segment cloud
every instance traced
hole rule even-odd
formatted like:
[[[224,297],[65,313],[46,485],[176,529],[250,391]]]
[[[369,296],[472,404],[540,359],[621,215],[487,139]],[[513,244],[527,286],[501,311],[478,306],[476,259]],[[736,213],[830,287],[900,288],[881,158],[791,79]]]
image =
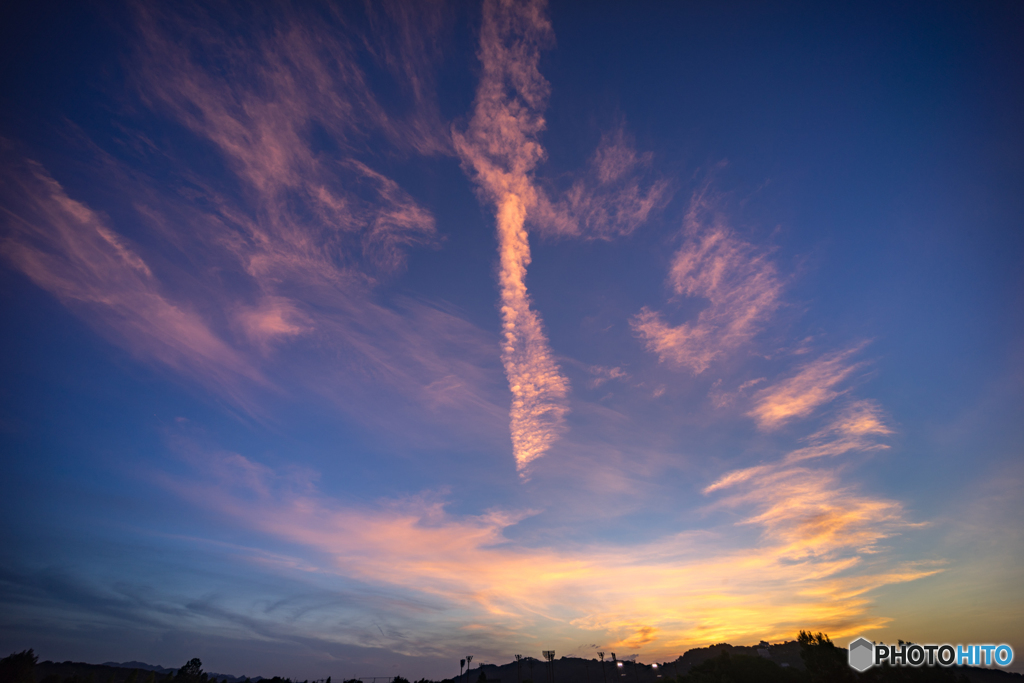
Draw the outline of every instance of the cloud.
[[[574,182],[568,191],[557,201],[551,200],[546,192],[538,192],[538,203],[529,211],[528,220],[545,233],[560,236],[579,236],[606,240],[631,233],[648,220],[651,214],[663,208],[671,197],[670,183],[664,178],[646,179],[653,157],[652,153],[638,154],[623,126],[613,132],[605,134],[591,159],[586,174]]]
[[[236,318],[245,335],[260,346],[267,346],[274,342],[303,334],[309,331],[311,323],[308,317],[300,311],[296,303],[286,298],[270,296],[264,299],[255,306],[241,306],[236,314]]]
[[[285,394],[295,401],[326,398],[348,415],[419,444],[475,444],[492,439],[501,398],[498,340],[468,322],[460,312],[436,302],[394,295],[379,297],[374,287],[402,268],[410,249],[439,244],[434,217],[394,180],[373,166],[381,155],[424,151],[409,139],[435,124],[402,117],[379,103],[359,66],[365,57],[344,31],[332,31],[345,17],[313,17],[294,5],[238,15],[225,5],[208,13],[196,4],[164,8],[136,4],[139,44],[128,70],[150,122],[156,117],[170,137],[134,129],[130,116],[120,119],[120,156],[111,155],[89,140],[77,140],[93,154],[82,192],[93,191],[93,206],[72,198],[43,167],[4,147],[3,190],[5,259],[115,343],[266,419],[276,419],[268,406]],[[400,4],[374,6],[373,56],[391,63],[398,78],[416,77],[417,101],[429,101],[434,55],[432,31],[444,31],[445,8],[403,8]],[[406,42],[388,47],[386,34]]]
[[[141,236],[161,247],[144,252],[114,230],[109,219],[68,194],[38,163],[25,160],[5,147],[0,175],[0,252],[8,263],[89,323],[99,333],[145,362],[156,362],[256,416],[274,420],[267,403],[287,391],[295,401],[324,397],[348,414],[392,434],[395,422],[403,425],[402,436],[418,444],[476,443],[494,438],[500,390],[495,381],[497,341],[453,311],[426,301],[395,297],[389,307],[371,300],[371,283],[323,260],[307,270],[295,267],[291,254],[242,240],[227,222],[239,212],[226,202],[213,214],[142,184],[120,168],[111,168],[107,180],[143,203]]]
[[[538,313],[532,309],[524,277],[531,259],[527,225],[551,235],[606,239],[631,233],[670,199],[670,184],[663,179],[648,179],[652,154],[638,154],[623,127],[604,136],[586,171],[560,199],[554,200],[538,185],[534,172],[546,155],[538,137],[545,127],[543,113],[551,88],[538,69],[541,51],[553,43],[553,34],[543,0],[518,4],[502,0],[492,0],[484,4],[479,53],[483,71],[467,130],[453,132],[454,146],[485,197],[495,206],[500,259],[499,275],[504,342],[502,356],[512,394],[511,427],[514,455],[520,472],[545,453],[564,430],[569,384],[553,356]]]
[[[625,379],[630,376],[620,367],[612,367],[612,368],[594,365],[587,368],[588,372],[594,377],[586,384],[590,388],[597,388],[614,379]]]
[[[396,141],[412,148],[421,154],[452,153],[449,127],[443,120],[439,110],[435,79],[435,69],[444,56],[443,46],[447,43],[455,18],[453,5],[439,0],[411,3],[400,0],[383,0],[365,6],[371,28],[363,43],[379,64],[384,65],[407,95],[407,114],[397,127],[393,124],[390,134]]]
[[[330,23],[298,12],[246,20],[227,11],[215,20],[193,7],[173,13],[138,4],[139,47],[133,79],[144,102],[156,112],[177,122],[214,147],[239,184],[245,205],[232,210],[225,206],[232,184],[187,172],[186,179],[196,184],[237,233],[231,241],[252,275],[272,279],[300,273],[336,279],[339,270],[370,276],[394,271],[404,265],[404,247],[433,243],[437,239],[434,218],[393,181],[358,158],[366,155],[365,137],[380,131],[398,148],[409,146],[407,138],[419,134],[424,124],[401,126],[379,102],[358,65],[358,49],[339,32],[330,32]],[[422,77],[399,68],[407,76],[421,78],[417,90],[425,88]],[[244,25],[243,38],[229,32]]]
[[[851,554],[870,555],[880,552],[882,541],[916,525],[907,521],[901,505],[894,501],[865,496],[848,484],[843,485],[838,470],[808,467],[808,461],[855,452],[865,452],[889,447],[876,440],[893,432],[884,422],[881,407],[873,400],[856,400],[845,405],[826,426],[806,439],[809,445],[793,451],[778,461],[727,472],[702,490],[707,495],[726,492],[726,496],[715,503],[714,507],[746,507],[752,511],[740,524],[760,526],[764,538],[775,541],[782,555],[795,561],[803,557],[851,559]]]
[[[864,496],[841,484],[834,472],[793,466],[786,463],[779,466],[762,467],[730,473],[705,489],[706,494],[729,489],[737,492],[720,503],[727,506],[750,505],[756,512],[741,523],[760,526],[765,537],[779,543],[778,548],[783,557],[793,560],[809,557],[826,558],[837,557],[852,550],[858,553],[875,553],[880,542],[908,526],[899,503]]]
[[[935,573],[935,566],[893,563],[888,557],[884,541],[912,527],[898,503],[866,495],[840,483],[832,472],[775,464],[743,478],[728,473],[705,491],[726,494],[711,505],[739,515],[738,525],[758,530],[757,539],[740,541],[722,528],[679,532],[634,545],[606,541],[542,544],[510,530],[541,511],[490,510],[478,515],[453,515],[439,496],[428,494],[355,507],[321,494],[309,478],[277,474],[234,454],[208,454],[193,460],[206,474],[182,480],[163,475],[163,483],[182,497],[308,552],[301,564],[316,563],[319,573],[388,588],[386,593],[447,607],[426,617],[429,636],[416,643],[393,641],[387,645],[408,655],[461,643],[466,623],[486,626],[473,634],[479,645],[497,650],[528,638],[544,637],[547,642],[603,642],[645,651],[649,656],[677,654],[682,648],[718,642],[785,638],[812,622],[836,637],[884,624],[886,618],[871,614],[869,590]]]
[[[809,445],[788,454],[785,462],[794,462],[823,457],[832,457],[852,451],[866,451],[886,449],[890,446],[875,441],[878,437],[893,434],[892,429],[885,424],[882,410],[876,401],[869,400],[860,400],[849,403],[828,426],[807,438]]]
[[[537,68],[541,50],[553,40],[543,1],[516,4],[502,0],[492,0],[484,4],[479,54],[483,70],[468,130],[454,134],[455,147],[485,195],[494,204],[499,244],[499,276],[502,322],[502,358],[512,395],[510,416],[513,453],[520,472],[547,451],[563,430],[569,384],[554,358],[538,314],[532,309],[525,280],[531,257],[525,222],[527,213],[538,200],[531,173],[545,154],[537,138],[544,127],[543,111],[550,87]]]
[[[674,256],[667,281],[675,296],[707,300],[707,304],[694,320],[673,327],[659,313],[645,306],[631,321],[632,330],[643,340],[648,351],[656,354],[661,362],[699,374],[707,369],[713,362],[749,342],[760,329],[770,314],[778,308],[782,285],[775,266],[764,251],[737,237],[719,213],[715,212],[706,186],[692,198],[685,222],[686,242]]]
[[[755,406],[748,414],[755,419],[760,428],[768,430],[777,429],[793,419],[806,417],[818,407],[831,401],[842,393],[835,388],[863,364],[850,362],[849,358],[863,348],[863,343],[851,348],[831,353],[800,367],[794,376],[758,391],[754,396]],[[851,417],[851,429],[860,428],[870,429],[873,423],[865,412],[865,415]]]
[[[741,384],[733,391],[727,391],[722,389],[723,380],[721,379],[715,381],[712,386],[709,395],[713,406],[719,409],[729,407],[738,399],[747,395],[748,390],[766,380],[765,376],[746,381]]]
[[[197,310],[168,296],[150,268],[131,245],[108,226],[107,220],[84,204],[69,197],[63,187],[36,162],[20,159],[5,145],[0,166],[0,195],[3,199],[2,216],[4,230],[0,251],[11,265],[85,319],[101,333],[143,358],[152,359],[199,379],[209,387],[238,387],[230,393],[243,405],[247,403],[239,383],[266,384],[263,374],[210,327]]]

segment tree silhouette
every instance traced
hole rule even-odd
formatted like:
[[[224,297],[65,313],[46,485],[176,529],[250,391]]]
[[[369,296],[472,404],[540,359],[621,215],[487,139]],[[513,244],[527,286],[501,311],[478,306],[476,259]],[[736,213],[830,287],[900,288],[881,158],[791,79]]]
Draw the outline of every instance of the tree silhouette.
[[[847,655],[842,649],[836,647],[826,634],[820,633],[814,634],[800,630],[798,640],[801,650],[801,655],[810,677],[813,682],[829,683],[856,680],[853,670],[848,666]]]
[[[0,683],[33,683],[33,671],[38,659],[32,648],[18,653],[13,653],[0,661]]]
[[[198,683],[204,679],[202,668],[202,661],[198,658],[194,658],[180,668],[177,674],[177,678],[184,683]]]

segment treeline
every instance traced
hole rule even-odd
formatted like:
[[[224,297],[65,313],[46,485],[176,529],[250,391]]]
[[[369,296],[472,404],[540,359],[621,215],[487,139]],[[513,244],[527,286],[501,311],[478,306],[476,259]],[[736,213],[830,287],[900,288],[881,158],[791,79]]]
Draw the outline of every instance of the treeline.
[[[651,666],[632,662],[619,672],[612,666],[612,675],[592,660],[564,659],[557,661],[558,666],[542,673],[545,683],[552,677],[555,683],[590,683],[594,680],[610,683],[1024,683],[1024,675],[977,667],[905,666],[875,666],[860,674],[849,666],[847,650],[836,646],[826,635],[801,631],[797,640],[772,647],[768,656],[758,656],[759,649],[724,644],[691,650],[674,662]],[[211,675],[203,672],[200,659],[192,659],[178,670],[165,673],[100,665],[73,663],[39,662],[31,649],[0,659],[0,683],[331,683],[331,677],[310,682],[278,677],[253,679]],[[439,683],[487,683],[491,672],[493,682],[531,683],[536,672],[517,669],[514,663],[500,666],[486,665],[455,680],[447,679]],[[389,683],[411,683],[408,679],[397,675]],[[368,683],[367,679],[347,679],[341,683]],[[424,678],[415,683],[438,683]],[[380,677],[383,683],[388,683],[388,678]]]
[[[180,668],[165,673],[143,669],[104,665],[98,665],[67,661],[62,663],[50,662],[39,662],[34,650],[30,649],[12,654],[0,661],[0,683],[332,683],[332,678],[299,681],[277,676],[270,678],[259,677],[255,678],[226,676],[203,672],[201,659],[194,658]],[[391,679],[391,683],[411,683],[408,679],[398,676]],[[366,683],[357,679],[348,679],[342,683]],[[415,683],[437,683],[426,679],[421,679]],[[450,679],[439,683],[453,683]]]
[[[803,668],[784,667],[768,658],[722,651],[716,657],[707,660],[676,677],[677,683],[825,683],[976,683],[1024,681],[1024,675],[975,667],[907,666],[875,666],[860,674],[849,666],[848,651],[835,645],[825,634],[800,631],[798,639]]]
[[[210,675],[202,671],[200,660],[194,659],[176,671],[162,672],[145,669],[106,665],[97,665],[78,662],[39,662],[33,650],[29,649],[9,656],[0,661],[0,682],[7,683],[257,683],[246,678]],[[283,679],[277,679],[275,683],[283,683]]]

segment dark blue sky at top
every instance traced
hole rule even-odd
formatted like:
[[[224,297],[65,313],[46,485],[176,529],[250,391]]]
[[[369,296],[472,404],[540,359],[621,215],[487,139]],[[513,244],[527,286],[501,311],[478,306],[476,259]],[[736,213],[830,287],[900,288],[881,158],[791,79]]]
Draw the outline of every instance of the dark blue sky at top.
[[[382,588],[358,576],[342,576],[330,587],[236,564],[229,544],[330,565],[329,555],[182,499],[161,477],[203,480],[191,459],[168,454],[191,449],[238,453],[277,472],[310,472],[323,495],[356,507],[431,492],[455,515],[479,515],[492,508],[543,510],[504,534],[530,548],[607,540],[626,548],[732,517],[701,507],[700,491],[726,471],[764,462],[800,445],[801,433],[765,437],[739,412],[711,420],[700,403],[714,380],[741,365],[678,381],[663,404],[587,388],[587,367],[623,365],[639,383],[670,376],[638,343],[625,321],[647,305],[677,325],[701,311],[699,300],[667,309],[666,273],[683,240],[679,227],[695,189],[711,181],[736,232],[771,255],[786,283],[786,304],[737,378],[787,374],[774,351],[804,338],[827,350],[867,341],[868,367],[852,389],[885,405],[895,425],[890,458],[843,470],[876,495],[901,500],[919,521],[945,518],[947,501],[1021,475],[1024,277],[1024,7],[1017,3],[550,3],[555,44],[541,55],[540,70],[551,86],[538,182],[553,195],[566,190],[607,132],[621,127],[639,152],[651,152],[651,172],[670,180],[673,199],[631,236],[610,241],[531,236],[530,294],[575,395],[633,416],[625,428],[580,405],[566,422],[584,450],[614,431],[678,460],[660,470],[624,447],[607,465],[650,486],[650,501],[635,502],[635,490],[580,491],[578,496],[602,496],[616,512],[594,519],[592,508],[574,504],[571,473],[520,481],[505,450],[508,434],[450,436],[443,426],[407,434],[389,422],[373,423],[297,386],[265,392],[258,416],[169,368],[124,350],[10,264],[0,269],[0,459],[0,600],[13,616],[0,620],[0,648],[35,647],[45,659],[141,659],[175,667],[208,645],[208,668],[255,675],[358,675],[350,663],[439,678],[457,652],[354,645],[289,631],[288,617],[255,627],[230,610],[245,602],[342,603],[356,614],[376,614],[377,601],[418,595],[415,586]],[[133,79],[135,14],[120,3],[11,3],[0,11],[0,137],[45,167],[71,197],[90,205],[139,249],[162,249],[115,172],[179,192],[185,167],[243,203],[245,193],[217,148],[139,97]],[[424,303],[475,324],[495,347],[500,329],[493,213],[453,154],[420,156],[368,134],[346,152],[395,181],[435,217],[439,243],[408,249],[406,266],[374,287],[371,300],[402,315]],[[440,119],[460,130],[468,124],[478,83],[479,6],[463,3],[449,8],[435,80]],[[400,86],[364,49],[359,62],[384,105],[406,114],[414,106]],[[370,37],[373,29],[361,4],[346,3],[338,34]],[[908,540],[908,548],[939,547],[953,565],[965,550],[939,535]],[[203,254],[164,253],[167,263],[182,270],[219,268]],[[307,144],[328,158],[341,155],[338,140],[313,124]],[[489,391],[506,387],[498,355],[482,364]],[[270,3],[246,16],[253,26],[272,26],[282,14]],[[174,162],[131,144],[138,132],[175,154]],[[199,280],[166,285],[184,300],[202,301]],[[231,627],[192,633],[185,613]],[[261,650],[232,629],[253,628],[272,643]],[[742,544],[754,535],[743,526],[729,543]],[[194,597],[169,607],[168,594]]]

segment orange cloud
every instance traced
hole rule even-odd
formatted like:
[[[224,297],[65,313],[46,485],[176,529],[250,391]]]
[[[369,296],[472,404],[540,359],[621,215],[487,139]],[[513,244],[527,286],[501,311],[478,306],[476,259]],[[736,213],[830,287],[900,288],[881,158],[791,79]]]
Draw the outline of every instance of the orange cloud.
[[[834,388],[860,367],[860,363],[851,363],[848,359],[862,348],[862,344],[849,349],[832,353],[802,366],[794,376],[759,391],[754,395],[755,405],[750,414],[762,429],[776,429],[793,419],[805,417],[820,406],[833,400],[842,393]]]
[[[876,402],[869,400],[858,400],[847,405],[827,427],[807,438],[810,445],[787,454],[786,462],[794,462],[815,458],[837,456],[854,450],[863,452],[873,450],[887,449],[888,445],[876,442],[874,438],[892,434],[892,430],[884,422],[881,408]]]
[[[888,561],[883,541],[915,525],[908,523],[899,503],[866,495],[838,481],[832,472],[773,464],[742,478],[729,473],[706,490],[726,493],[710,506],[738,513],[740,525],[758,530],[758,537],[736,545],[733,533],[718,528],[680,532],[639,544],[606,542],[533,544],[508,531],[537,511],[490,511],[474,516],[452,516],[437,497],[424,496],[363,507],[350,507],[319,494],[309,477],[287,479],[230,453],[194,459],[209,473],[198,480],[163,480],[183,496],[292,544],[306,547],[320,558],[317,572],[339,575],[446,605],[432,619],[429,642],[388,642],[395,650],[411,654],[463,642],[465,623],[487,626],[477,642],[499,649],[540,637],[558,646],[597,641],[645,652],[647,657],[672,656],[689,647],[727,640],[738,642],[788,638],[811,623],[838,637],[887,622],[874,610],[868,592],[881,586],[927,576],[939,570],[936,566]],[[309,559],[294,560],[308,572]]]
[[[483,72],[467,132],[454,134],[455,146],[486,195],[495,203],[500,262],[499,276],[503,330],[502,359],[512,395],[510,426],[514,456],[520,473],[532,461],[544,454],[563,430],[569,384],[551,353],[539,315],[531,309],[525,279],[531,253],[525,223],[527,212],[538,200],[531,173],[545,153],[536,138],[545,125],[542,113],[550,88],[537,69],[541,48],[551,41],[551,29],[541,1],[518,4],[500,0],[485,2],[480,42],[480,56]]]
[[[644,341],[647,349],[658,356],[660,361],[701,374],[715,360],[747,343],[760,329],[763,322],[778,307],[782,286],[775,267],[763,252],[737,237],[712,208],[705,188],[693,197],[685,222],[686,243],[674,256],[668,280],[675,296],[703,298],[709,303],[694,320],[675,327],[666,323],[658,313],[645,306],[631,321],[632,328]]]

